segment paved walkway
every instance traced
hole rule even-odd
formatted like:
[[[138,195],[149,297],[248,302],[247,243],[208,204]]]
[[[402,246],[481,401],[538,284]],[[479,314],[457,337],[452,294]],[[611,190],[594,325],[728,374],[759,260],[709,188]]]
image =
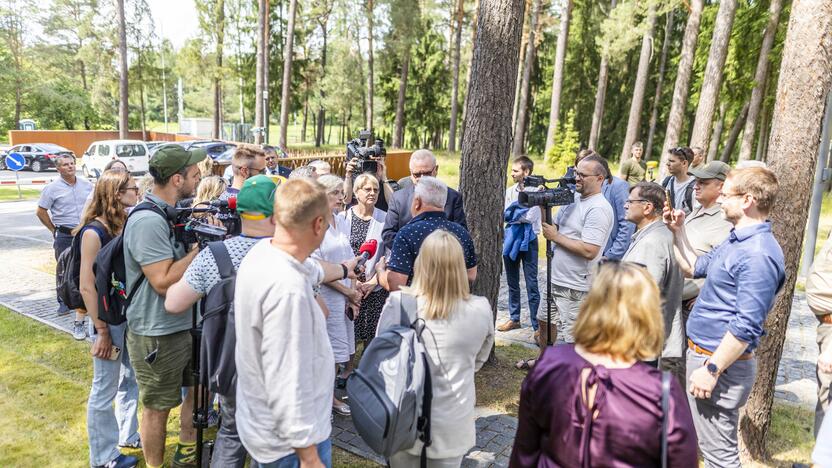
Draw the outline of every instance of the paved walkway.
[[[44,235],[42,228],[32,223],[34,203],[0,203],[0,279],[0,305],[69,333],[72,323],[73,315],[58,316],[54,290],[54,259],[48,235]],[[778,373],[775,397],[811,408],[815,406],[815,364],[818,352],[815,342],[815,329],[816,321],[806,305],[804,295],[799,293],[795,297],[783,356]],[[491,412],[484,408],[477,408],[477,432],[476,447],[469,452],[463,463],[463,467],[476,467],[507,466],[517,422],[515,417]],[[383,464],[382,458],[372,452],[357,434],[350,419],[336,416],[333,426],[332,438],[334,445],[366,458]],[[498,342],[519,344],[533,349],[531,328],[528,319],[524,285],[521,281],[523,304],[523,328],[504,333],[497,332]],[[507,289],[503,275],[498,304],[498,325],[507,319]],[[545,269],[541,268],[540,279],[542,302],[541,307],[545,307]]]

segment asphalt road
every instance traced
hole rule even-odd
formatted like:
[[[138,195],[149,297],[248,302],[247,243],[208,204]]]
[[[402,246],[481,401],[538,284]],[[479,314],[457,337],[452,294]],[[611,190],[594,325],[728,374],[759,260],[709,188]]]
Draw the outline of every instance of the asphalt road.
[[[24,200],[26,201],[0,203],[0,243],[5,243],[11,240],[22,240],[29,244],[44,244],[51,245],[52,238],[48,230],[40,223],[35,214],[37,204],[37,200]]]
[[[58,177],[58,172],[54,169],[49,169],[39,173],[27,170],[19,171],[18,177],[19,176],[20,181],[36,179],[46,179]],[[15,175],[14,171],[6,170],[0,170],[0,180],[15,180]]]

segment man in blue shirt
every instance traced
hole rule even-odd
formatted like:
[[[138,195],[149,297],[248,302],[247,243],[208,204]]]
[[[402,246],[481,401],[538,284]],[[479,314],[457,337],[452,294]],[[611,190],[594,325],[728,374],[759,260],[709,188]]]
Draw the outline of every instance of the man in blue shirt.
[[[723,217],[734,225],[728,238],[715,249],[697,258],[685,234],[683,210],[664,209],[664,221],[673,232],[677,259],[685,276],[706,279],[687,322],[688,346],[686,363],[690,406],[706,466],[740,466],[737,442],[738,411],[746,402],[755,378],[756,362],[753,352],[764,332],[764,322],[785,279],[784,258],[782,250],[773,235],[767,217],[774,204],[778,187],[776,176],[766,168],[753,167],[731,171],[725,181],[720,198]]]
[[[474,282],[477,274],[477,260],[473,242],[467,230],[459,224],[447,219],[444,209],[447,200],[448,186],[438,179],[428,176],[422,176],[416,185],[410,210],[413,218],[396,233],[388,262],[379,262],[376,267],[381,285],[389,291],[397,291],[402,286],[410,283],[416,258],[422,243],[427,236],[437,229],[447,230],[457,237],[463,249],[469,282]]]
[[[606,160],[593,150],[585,149],[580,152],[575,162],[576,168],[580,161],[589,156],[597,156],[596,161],[602,165],[606,174],[606,178],[603,182],[601,189],[604,197],[613,208],[614,220],[611,233],[603,251],[603,258],[615,260],[621,260],[628,248],[636,228],[635,224],[626,219],[626,210],[624,205],[628,198],[631,185],[619,177],[612,175]]]

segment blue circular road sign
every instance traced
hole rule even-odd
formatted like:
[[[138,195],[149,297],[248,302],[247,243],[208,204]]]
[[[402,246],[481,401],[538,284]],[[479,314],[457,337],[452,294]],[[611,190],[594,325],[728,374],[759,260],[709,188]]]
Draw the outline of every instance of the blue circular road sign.
[[[5,166],[9,169],[13,171],[19,171],[23,169],[25,165],[25,158],[19,153],[11,153],[6,156],[5,161]]]

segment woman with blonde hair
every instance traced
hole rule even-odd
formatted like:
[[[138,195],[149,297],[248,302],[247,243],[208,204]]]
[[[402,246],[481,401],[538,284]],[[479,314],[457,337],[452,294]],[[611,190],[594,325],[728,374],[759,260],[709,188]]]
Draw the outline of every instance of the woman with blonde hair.
[[[425,328],[422,334],[429,360],[433,395],[431,410],[431,444],[427,449],[427,466],[432,467],[460,467],[464,455],[476,444],[475,413],[476,394],[474,376],[488,358],[494,341],[494,321],[488,299],[470,294],[467,272],[462,246],[453,234],[444,230],[437,230],[430,234],[422,244],[415,262],[412,285],[390,294],[379,321],[378,333],[400,323],[402,303],[410,318],[424,320]],[[418,440],[412,448],[398,452],[390,458],[390,467],[418,467],[423,443]]]
[[[139,191],[135,181],[127,172],[105,171],[96,183],[93,199],[81,217],[81,227],[77,228],[75,235],[80,241],[80,272],[79,287],[86,310],[91,320],[90,335],[93,339],[93,378],[87,407],[87,424],[91,466],[134,466],[138,459],[120,453],[119,447],[140,448],[137,417],[138,387],[125,344],[127,323],[112,326],[99,319],[93,265],[97,254],[112,238],[120,234],[127,220],[127,209],[136,205]]]
[[[664,330],[658,288],[646,268],[633,263],[614,261],[601,266],[581,307],[574,329],[575,344],[548,347],[522,384],[517,430],[510,466],[515,467],[549,466],[586,467],[602,464],[606,466],[662,466],[662,437],[666,435],[667,447],[666,456],[667,466],[697,466],[697,440],[687,399],[678,381],[641,361],[652,360],[662,352]],[[666,415],[662,408],[663,385],[668,386]]]

